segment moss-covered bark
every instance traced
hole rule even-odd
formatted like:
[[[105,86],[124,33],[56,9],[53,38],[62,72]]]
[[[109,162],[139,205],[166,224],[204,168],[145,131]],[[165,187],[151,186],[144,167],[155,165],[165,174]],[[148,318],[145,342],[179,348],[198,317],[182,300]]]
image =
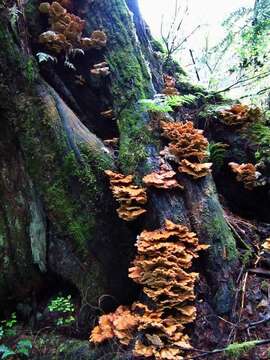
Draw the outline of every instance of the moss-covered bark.
[[[127,281],[126,271],[129,255],[125,253],[132,244],[133,239],[124,225],[120,224],[116,216],[111,216],[112,199],[104,175],[105,169],[114,167],[112,158],[101,141],[84,127],[74,113],[66,106],[61,98],[45,83],[40,79],[38,74],[29,72],[29,58],[19,51],[7,26],[7,19],[3,13],[0,31],[2,44],[0,55],[1,63],[0,68],[3,81],[1,85],[1,100],[6,114],[2,123],[3,149],[1,159],[1,255],[3,259],[1,277],[1,292],[5,297],[8,292],[15,296],[21,295],[16,289],[16,285],[23,289],[23,293],[29,293],[38,286],[37,278],[41,278],[41,271],[55,272],[64,279],[72,283],[81,291],[82,295],[88,294],[88,300],[95,301],[103,294],[109,292],[125,299],[129,292],[123,294],[121,290]],[[125,236],[125,244],[119,240],[119,232]],[[111,274],[112,267],[119,270]],[[46,244],[44,244],[44,234],[46,230]],[[14,281],[20,275],[21,281]]]
[[[63,69],[61,63],[41,71],[52,86],[50,86],[41,78],[33,58],[19,51],[7,26],[7,19],[3,13],[0,37],[4,46],[0,51],[1,74],[3,78],[1,102],[7,103],[5,125],[8,130],[8,138],[15,142],[14,157],[24,171],[27,181],[20,177],[26,194],[33,194],[30,199],[26,195],[24,200],[27,210],[19,229],[19,237],[26,248],[22,250],[27,264],[31,269],[28,273],[31,281],[47,269],[75,285],[83,295],[87,294],[93,303],[104,293],[116,296],[119,302],[130,300],[134,294],[133,289],[127,279],[127,270],[134,253],[133,244],[138,233],[144,228],[157,228],[163,225],[165,218],[187,225],[198,233],[201,241],[212,244],[207,256],[209,281],[217,311],[224,314],[229,311],[233,290],[233,281],[220,287],[219,282],[225,283],[237,258],[234,240],[224,218],[211,177],[205,182],[186,179],[186,191],[169,192],[149,191],[148,214],[133,226],[127,226],[117,218],[113,201],[104,172],[105,168],[116,169],[125,173],[134,173],[137,181],[141,181],[142,175],[158,166],[159,149],[164,145],[159,134],[151,131],[149,115],[142,111],[139,103],[140,99],[152,97],[154,92],[151,69],[147,64],[138,35],[139,27],[135,27],[129,8],[124,0],[105,0],[87,3],[79,1],[74,2],[75,12],[87,21],[87,33],[99,28],[104,29],[108,37],[108,44],[104,53],[86,52],[85,56],[77,62],[78,73],[86,78],[87,86],[78,90],[74,82],[74,76]],[[45,29],[36,10],[36,1],[28,1],[27,8],[33,49],[38,49],[37,39],[38,32]],[[104,59],[109,63],[111,75],[105,82],[93,82],[89,74],[89,66]],[[88,130],[93,128],[103,140],[109,134],[119,134],[120,144],[117,159],[105,148],[102,141]],[[99,114],[104,106],[113,107],[117,122],[116,126],[101,119]],[[1,225],[3,248],[10,240],[16,249],[20,241],[8,235]],[[7,222],[12,218],[5,209]],[[7,288],[8,281],[3,279],[3,288]],[[14,263],[20,265],[20,259],[14,257]],[[5,197],[8,193],[5,186],[2,191]],[[4,172],[5,166],[4,159],[0,165]],[[14,179],[9,175],[9,181],[14,184]],[[220,298],[225,306],[219,307]],[[44,233],[46,229],[46,244],[44,244]],[[17,193],[13,191],[13,196],[18,198]],[[192,93],[195,87],[188,87]],[[20,217],[15,213],[13,219]],[[182,85],[187,90],[187,84]]]

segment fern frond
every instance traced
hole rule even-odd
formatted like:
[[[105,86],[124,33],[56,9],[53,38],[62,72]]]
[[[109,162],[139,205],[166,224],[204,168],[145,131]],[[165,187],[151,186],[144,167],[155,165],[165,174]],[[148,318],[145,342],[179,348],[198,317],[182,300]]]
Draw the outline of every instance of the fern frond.
[[[50,61],[55,62],[57,62],[57,58],[46,53],[42,52],[38,52],[36,55],[37,58],[39,63]]]
[[[74,71],[76,71],[76,68],[73,63],[71,63],[67,58],[64,63],[64,66]]]
[[[74,57],[77,55],[85,55],[85,54],[84,50],[83,50],[79,48],[72,48],[69,52],[70,55]]]
[[[190,105],[193,104],[197,97],[191,94],[187,94],[189,95],[182,95],[168,96],[166,100],[167,105],[171,106],[172,107],[178,107],[186,105]]]
[[[218,170],[223,166],[227,151],[228,145],[220,142],[214,143],[215,142],[211,142],[208,146],[208,152],[209,160],[213,163],[214,167]]]
[[[142,105],[144,111],[155,112],[159,112],[164,113],[173,111],[172,107],[165,102],[160,102],[150,99],[143,99],[138,102]]]

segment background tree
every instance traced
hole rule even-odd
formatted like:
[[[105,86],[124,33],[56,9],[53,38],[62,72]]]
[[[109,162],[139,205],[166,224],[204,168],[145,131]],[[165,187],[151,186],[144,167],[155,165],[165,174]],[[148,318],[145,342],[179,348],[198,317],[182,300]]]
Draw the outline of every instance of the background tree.
[[[213,47],[209,47],[209,38],[206,37],[205,45],[202,51],[202,55],[196,59],[200,64],[200,70],[205,74],[204,78],[208,88],[220,92],[231,91],[230,94],[249,98],[258,103],[264,103],[269,89],[268,85],[270,72],[269,57],[269,40],[270,22],[269,18],[270,10],[270,3],[266,0],[257,0],[252,8],[241,8],[232,13],[223,23],[226,35],[222,41]]]

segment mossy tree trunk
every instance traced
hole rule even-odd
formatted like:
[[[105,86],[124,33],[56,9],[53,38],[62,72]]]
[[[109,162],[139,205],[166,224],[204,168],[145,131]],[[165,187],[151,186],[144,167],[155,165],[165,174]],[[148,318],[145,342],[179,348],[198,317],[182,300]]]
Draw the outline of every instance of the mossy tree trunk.
[[[0,40],[2,45],[0,51],[0,104],[3,115],[0,126],[0,198],[0,255],[2,260],[0,267],[0,301],[5,302],[7,297],[17,300],[32,292],[43,288],[52,282],[55,274],[78,289],[83,299],[95,305],[104,293],[116,298],[118,303],[132,302],[140,291],[127,279],[128,267],[135,254],[134,244],[137,236],[143,229],[153,229],[162,226],[165,218],[188,226],[199,234],[201,242],[208,243],[212,246],[197,265],[198,269],[208,281],[210,303],[219,314],[229,313],[234,295],[233,270],[237,262],[238,256],[233,236],[225,220],[212,177],[195,182],[185,177],[185,191],[168,192],[155,190],[150,191],[146,215],[130,226],[116,217],[116,207],[103,172],[109,168],[127,174],[135,174],[139,183],[143,175],[158,167],[158,159],[161,143],[160,134],[149,131],[150,116],[142,111],[137,102],[143,98],[149,98],[162,88],[161,64],[153,50],[151,38],[139,13],[136,1],[110,0],[89,2],[85,1],[74,1],[74,13],[87,21],[86,32],[102,28],[108,36],[108,43],[104,52],[89,51],[75,60],[76,74],[63,68],[63,64],[38,66],[33,55],[40,49],[37,40],[39,34],[47,28],[38,11],[38,1],[30,0],[22,10],[30,36],[14,32],[6,6],[2,5],[1,10]],[[111,73],[110,78],[94,81],[89,71],[93,64],[105,60],[109,63]],[[102,140],[119,135],[120,141],[118,154],[113,154],[104,144]],[[112,107],[117,121],[102,118],[100,112]],[[75,74],[85,77],[87,86],[78,86],[75,81]],[[31,49],[32,55],[20,46],[18,40],[20,36],[27,49]]]

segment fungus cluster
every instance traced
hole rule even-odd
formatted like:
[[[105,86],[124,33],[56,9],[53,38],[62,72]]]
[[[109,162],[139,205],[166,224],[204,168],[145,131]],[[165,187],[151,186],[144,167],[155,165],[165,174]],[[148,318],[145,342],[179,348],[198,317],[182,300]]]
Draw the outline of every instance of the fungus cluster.
[[[101,63],[95,64],[91,70],[90,68],[90,73],[93,75],[97,76],[104,77],[108,76],[110,73],[110,69],[108,64],[106,63],[108,62],[103,62]]]
[[[194,179],[198,179],[206,176],[209,174],[212,164],[213,163],[193,163],[185,159],[183,160],[181,160],[179,170],[179,172],[184,173],[193,177]]]
[[[69,12],[58,2],[52,2],[52,4],[44,2],[39,5],[39,11],[44,14],[48,14],[50,27],[49,31],[43,32],[39,37],[39,42],[51,51],[58,54],[62,52],[68,53],[67,52],[75,48],[93,48],[100,49],[106,45],[107,37],[103,31],[97,30],[92,33],[91,37],[82,37],[82,32],[85,26],[85,21],[79,17]]]
[[[199,161],[203,160],[206,156],[207,152],[208,141],[203,135],[202,130],[195,129],[193,123],[189,121],[185,123],[181,122],[161,122],[161,126],[163,131],[162,135],[166,138],[170,140],[169,149],[170,153],[176,157],[178,161],[188,158],[194,158]]]
[[[99,318],[99,324],[91,331],[90,341],[96,343],[102,343],[102,342],[110,339],[117,338],[122,345],[128,345],[132,339],[134,330],[138,327],[138,320],[136,316],[132,314],[129,308],[124,306],[119,306],[114,313],[103,315]]]
[[[133,185],[133,176],[131,175],[126,176],[122,174],[116,173],[108,170],[104,172],[106,173],[110,180],[110,187],[112,191],[114,197],[121,206],[116,210],[120,218],[126,221],[132,221],[136,219],[147,211],[141,206],[147,203],[147,197],[146,190],[135,185]]]
[[[193,303],[195,298],[194,287],[198,274],[193,272],[188,272],[192,265],[192,260],[198,256],[198,251],[208,248],[208,245],[199,245],[198,239],[195,233],[189,231],[187,226],[177,225],[166,219],[164,228],[153,231],[143,231],[138,238],[136,245],[138,250],[138,254],[135,259],[129,273],[129,277],[133,279],[136,283],[143,285],[143,291],[151,301],[151,309],[141,304],[142,312],[138,311],[139,321],[138,332],[143,335],[136,342],[134,351],[136,355],[148,357],[153,356],[157,359],[181,359],[181,348],[185,348],[189,347],[189,340],[188,336],[184,334],[184,325],[193,322],[196,316],[196,309]]]
[[[230,108],[221,110],[220,113],[222,120],[226,125],[231,126],[244,125],[251,122],[257,121],[261,116],[261,112],[259,108],[255,107],[250,107],[246,105],[242,104],[235,104]]]
[[[245,164],[239,164],[232,162],[229,165],[234,173],[236,173],[236,179],[238,182],[242,182],[247,190],[251,190],[256,186],[256,182],[259,175],[259,173],[257,173],[256,168],[253,164],[249,163]]]
[[[168,146],[160,153],[170,160],[173,160],[180,165],[178,170],[189,175],[196,179],[206,176],[210,173],[211,163],[202,163],[202,161],[206,159],[207,153],[208,141],[203,135],[203,131],[194,128],[193,123],[189,121],[185,123],[181,122],[161,122],[161,126],[163,131],[162,135],[170,141]]]
[[[164,75],[164,84],[165,86],[163,90],[163,94],[170,96],[179,95],[179,93],[176,88],[176,81],[173,77],[168,75]]]
[[[176,189],[176,188],[180,189],[184,189],[183,185],[180,184],[175,178],[176,173],[172,170],[161,170],[157,172],[153,172],[143,177],[143,181],[146,186],[149,187],[155,187],[161,189]]]
[[[177,225],[166,219],[164,228],[153,231],[143,231],[138,238],[136,245],[138,249],[138,253],[129,272],[129,277],[139,284],[143,286],[143,291],[146,296],[147,303],[134,303],[130,309],[119,307],[115,313],[101,316],[98,326],[94,328],[89,340],[96,343],[115,337],[124,345],[131,345],[131,340],[136,339],[133,349],[133,355],[141,357],[150,357],[160,360],[184,359],[182,355],[183,349],[190,349],[189,338],[184,332],[186,324],[193,322],[196,316],[196,309],[193,302],[195,298],[194,287],[198,274],[189,271],[192,265],[192,260],[198,256],[198,251],[208,248],[208,245],[199,245],[197,236],[186,227],[181,225]]]

